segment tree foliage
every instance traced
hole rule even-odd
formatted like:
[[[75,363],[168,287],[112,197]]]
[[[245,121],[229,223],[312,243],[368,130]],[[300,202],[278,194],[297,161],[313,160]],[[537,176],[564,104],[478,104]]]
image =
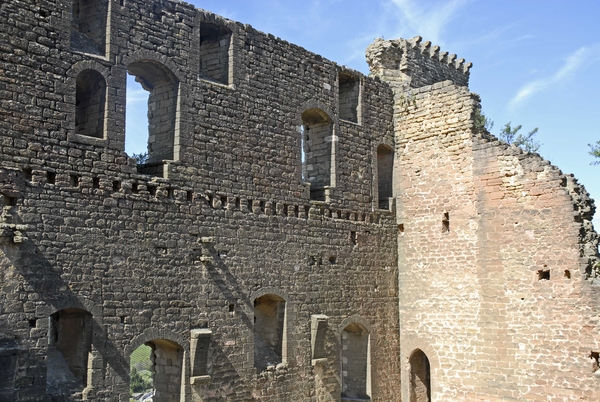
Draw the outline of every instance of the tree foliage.
[[[518,133],[522,129],[522,125],[518,125],[514,127],[511,127],[511,122],[508,122],[503,128],[500,133],[498,137],[509,144],[513,144],[518,146],[528,152],[537,152],[542,144],[534,140],[534,138],[538,131],[537,127],[532,130],[527,134]]]
[[[537,127],[530,131],[529,133],[525,134],[518,132],[522,129],[522,125],[511,126],[511,122],[507,122],[498,135],[498,138],[509,144],[517,145],[527,152],[537,152],[541,146],[541,143],[537,142],[534,138],[538,131]],[[476,128],[480,131],[484,131],[491,132],[494,125],[493,121],[485,116],[481,109],[477,109],[474,116],[474,123]],[[600,141],[597,150],[600,155]]]
[[[134,367],[131,368],[130,383],[130,394],[142,392],[153,388],[152,379],[148,375],[144,375],[145,373],[139,371]]]
[[[600,164],[600,140],[595,143],[597,144],[587,144],[590,148],[590,150],[589,154],[593,156],[599,160],[592,161],[591,163],[592,165],[596,165]]]
[[[147,163],[149,158],[148,153],[146,152],[144,153],[133,153],[132,157],[136,160],[137,164],[138,165],[142,165]]]

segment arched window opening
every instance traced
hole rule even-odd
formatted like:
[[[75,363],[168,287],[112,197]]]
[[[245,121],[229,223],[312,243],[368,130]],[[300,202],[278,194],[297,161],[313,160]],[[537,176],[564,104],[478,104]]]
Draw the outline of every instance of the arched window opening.
[[[338,76],[339,78],[339,118],[345,120],[355,123],[359,123],[361,118],[360,97],[360,80],[358,77],[347,72],[340,72]]]
[[[378,205],[379,209],[390,209],[390,200],[393,196],[392,184],[393,166],[394,154],[392,149],[385,145],[379,145],[377,149],[377,172],[378,194]]]
[[[371,393],[370,380],[370,338],[368,330],[358,323],[352,323],[343,330],[341,342],[342,348],[342,401],[363,400],[370,400]]]
[[[254,365],[258,372],[262,372],[270,366],[275,366],[280,363],[285,362],[286,358],[285,309],[286,311],[286,301],[277,295],[269,294],[254,299]]]
[[[76,133],[79,134],[97,138],[104,138],[104,124],[106,105],[106,82],[103,76],[97,71],[88,69],[81,72],[76,79],[76,114],[75,119]]]
[[[410,402],[431,402],[430,369],[429,361],[424,352],[420,350],[416,350],[412,354],[409,360],[410,370]]]
[[[231,58],[232,58],[231,49],[231,44],[232,32],[227,28],[218,24],[209,22],[201,22],[200,29],[200,78],[211,80],[227,85],[232,83]]]
[[[88,372],[91,368],[92,316],[89,312],[76,308],[67,308],[54,313],[49,317],[48,334],[47,373],[47,380],[46,389],[48,395],[70,395],[82,391],[88,384]]]
[[[135,81],[141,84],[142,88],[149,93],[147,111],[147,158],[138,164],[138,170],[143,173],[159,176],[164,176],[164,165],[166,161],[178,160],[179,154],[179,82],[173,73],[165,66],[157,62],[148,60],[142,60],[130,64],[128,68],[128,74],[135,76]],[[131,148],[130,141],[126,141],[126,147]],[[136,98],[144,98],[137,91]],[[126,117],[131,119],[129,112]]]
[[[321,109],[314,108],[309,109],[302,113],[302,117],[303,129],[302,127],[303,138],[302,142],[305,160],[303,164],[303,168],[304,180],[311,184],[310,191],[310,199],[321,201],[325,201],[325,189],[331,185],[331,176],[336,172],[332,168],[334,146],[333,123],[329,116]]]
[[[137,348],[130,356],[130,397],[136,400],[152,400],[156,402],[180,402],[183,360],[183,348],[178,344],[172,341],[164,339],[155,339]]]
[[[106,26],[108,6],[108,0],[72,0],[71,37],[71,46],[73,50],[91,54],[104,55],[106,36]]]

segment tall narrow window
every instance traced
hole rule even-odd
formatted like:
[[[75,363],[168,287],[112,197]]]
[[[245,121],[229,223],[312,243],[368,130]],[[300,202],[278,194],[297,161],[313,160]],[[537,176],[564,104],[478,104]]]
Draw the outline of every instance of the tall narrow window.
[[[103,76],[97,71],[88,69],[81,72],[76,79],[76,112],[75,121],[77,134],[100,138],[104,138],[104,123],[106,104],[106,82]]]
[[[360,106],[360,80],[358,77],[346,72],[339,72],[339,117],[341,119],[356,123],[360,122],[361,107]]]
[[[231,44],[232,32],[227,28],[221,25],[210,22],[201,22],[200,29],[200,77],[206,79],[212,80],[227,85],[232,83],[231,60]]]
[[[81,391],[88,383],[88,371],[91,367],[92,321],[92,315],[86,311],[75,308],[68,308],[59,311],[49,317],[47,364],[47,379],[46,390],[49,395],[69,395]]]
[[[392,187],[392,183],[393,161],[394,157],[393,150],[389,147],[385,145],[379,145],[377,149],[377,167],[378,199],[378,205],[380,209],[390,209],[390,199],[393,195]]]
[[[142,60],[130,64],[127,71],[135,77],[135,81],[141,84],[142,88],[149,93],[148,97],[147,120],[148,133],[147,152],[147,163],[141,167],[141,172],[161,176],[164,162],[178,159],[179,139],[179,81],[167,67],[157,62],[148,60]]]
[[[302,127],[305,162],[303,168],[303,172],[305,172],[305,180],[311,184],[310,193],[310,198],[316,200],[325,201],[325,188],[330,186],[332,173],[335,173],[332,167],[334,146],[333,127],[332,121],[328,115],[323,110],[314,108],[305,111],[302,115],[303,129]]]
[[[108,0],[72,0],[71,37],[71,46],[73,50],[91,54],[104,55],[106,38],[106,27],[108,7]]]
[[[285,300],[276,295],[269,294],[254,299],[254,365],[259,373],[271,366],[276,366],[278,363],[285,362],[286,353],[285,324]]]
[[[431,402],[430,369],[429,361],[425,353],[418,349],[414,351],[409,359],[410,369],[410,402]]]
[[[369,333],[366,328],[361,325],[356,323],[352,323],[343,330],[341,342],[342,348],[342,401],[365,400],[370,400],[370,350]]]
[[[175,342],[165,339],[155,339],[137,348],[130,356],[130,396],[136,400],[152,400],[156,402],[180,402],[180,396],[183,360],[183,348]]]

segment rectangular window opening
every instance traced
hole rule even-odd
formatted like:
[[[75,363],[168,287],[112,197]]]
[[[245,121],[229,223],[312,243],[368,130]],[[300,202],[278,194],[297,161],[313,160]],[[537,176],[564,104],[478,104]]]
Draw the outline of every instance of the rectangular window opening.
[[[71,187],[79,187],[80,181],[80,176],[76,175],[70,175],[69,178]]]
[[[56,182],[56,174],[57,173],[48,171],[47,174],[47,183],[50,184],[55,184]]]
[[[92,180],[92,187],[96,189],[99,189],[100,187],[100,179],[98,177],[94,177]]]
[[[30,168],[23,168],[22,171],[24,178],[28,181],[32,181],[33,177],[32,169]]]
[[[442,224],[442,233],[449,233],[450,229],[449,213],[447,212],[446,211],[443,215]]]

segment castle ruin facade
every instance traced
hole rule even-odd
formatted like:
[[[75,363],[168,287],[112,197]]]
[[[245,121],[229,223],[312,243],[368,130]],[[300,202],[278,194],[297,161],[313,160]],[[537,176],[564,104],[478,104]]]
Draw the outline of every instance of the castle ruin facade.
[[[470,64],[419,38],[375,41],[366,51],[371,77],[341,66],[280,39],[181,2],[166,0],[13,0],[0,2],[0,191],[3,203],[0,225],[0,401],[130,401],[131,355],[143,344],[150,348],[154,402],[247,401],[600,401],[600,268],[598,264],[598,237],[591,224],[595,206],[582,185],[539,156],[506,144],[475,125],[480,99],[468,89]],[[125,153],[126,76],[134,76],[148,94],[148,159],[142,163]]]

